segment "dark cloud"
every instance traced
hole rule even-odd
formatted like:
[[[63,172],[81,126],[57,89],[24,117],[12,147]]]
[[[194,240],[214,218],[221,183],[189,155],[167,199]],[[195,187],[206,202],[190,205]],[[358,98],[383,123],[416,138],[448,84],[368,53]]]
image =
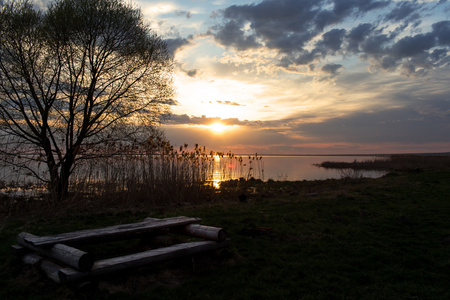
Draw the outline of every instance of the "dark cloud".
[[[436,38],[439,45],[442,46],[450,46],[450,21],[440,21],[442,22],[434,23],[432,26],[433,30],[433,34]]]
[[[287,0],[282,2],[275,0],[266,0],[258,4],[244,5],[234,5],[224,10],[223,15],[225,23],[213,29],[215,39],[219,43],[226,46],[231,46],[241,50],[264,46],[282,51],[289,50],[293,47],[297,48],[301,47],[316,35],[310,30],[315,30],[314,19],[320,10],[319,6],[325,1],[321,0]],[[248,25],[252,28],[250,32],[246,33],[243,28]],[[255,43],[259,39],[263,43]]]
[[[320,58],[320,53],[315,52],[303,51],[298,57],[294,58],[291,55],[283,57],[279,65],[284,67],[287,68],[292,65],[308,65],[315,61],[319,56]]]
[[[358,53],[364,56],[370,56],[374,57],[383,55],[387,46],[393,40],[390,36],[386,34],[379,33],[379,31],[374,31],[359,44],[358,48],[360,52]]]
[[[188,19],[190,19],[192,15],[190,11],[177,10],[176,12],[175,10],[175,14],[178,16],[183,16],[187,18]]]
[[[354,28],[347,34],[346,38],[348,43],[347,48],[347,50],[351,53],[359,53],[360,51],[360,44],[367,39],[367,37],[371,35],[375,28],[372,24],[366,23],[364,23],[359,25]]]
[[[178,49],[190,44],[190,40],[192,37],[187,38],[189,39],[183,38],[178,38],[166,39],[165,41],[167,45],[167,48],[170,54],[173,58],[175,53]]]
[[[444,49],[442,48],[433,50],[430,56],[434,62],[436,62],[441,60],[447,56],[448,50],[449,49]]]
[[[422,75],[426,74],[428,70],[448,64],[450,48],[450,23],[448,20],[432,24],[432,30],[426,33],[408,36],[398,39],[393,35],[380,34],[376,29],[363,40],[358,43],[352,43],[352,50],[355,54],[355,49],[359,49],[359,54],[364,57],[371,60],[381,69],[390,71],[399,68],[407,75]]]
[[[339,64],[326,64],[320,69],[324,72],[331,75],[338,75],[340,69],[344,67],[343,66]]]
[[[220,118],[216,117],[207,117],[204,115],[200,116],[202,117],[193,116],[189,116],[185,114],[179,115],[175,114],[170,116],[170,120],[165,123],[168,124],[189,125],[208,125],[215,122],[222,121],[224,121]],[[231,124],[234,125],[238,125],[236,124]],[[236,121],[239,122],[241,121]]]
[[[165,123],[169,124],[173,124],[194,125],[205,125],[210,124],[214,122],[220,121],[220,118],[215,118],[207,117],[204,115],[200,117],[190,116],[189,116],[185,114],[180,115],[176,114],[174,114],[170,116],[170,120]]]
[[[234,47],[238,50],[247,50],[253,48],[257,48],[261,46],[256,40],[255,36],[251,35],[249,36],[245,36],[245,33],[240,23],[236,21],[231,20],[225,24],[223,28],[215,34],[215,39],[221,44]]]
[[[296,129],[304,135],[331,142],[368,143],[417,143],[450,142],[450,135],[446,134],[450,129],[450,114],[443,115],[439,115],[432,113],[425,113],[409,107],[405,108],[391,109],[368,113],[359,112],[345,117],[333,118],[320,123],[312,123],[299,125]],[[439,104],[446,106],[447,111],[450,111],[450,104],[446,102]]]
[[[389,51],[391,56],[399,58],[412,57],[424,54],[428,50],[435,46],[436,42],[436,37],[431,33],[426,34],[417,34],[419,35],[405,37],[401,39],[394,44]]]
[[[188,75],[190,77],[195,78],[198,73],[198,70],[196,69],[191,69],[189,70],[183,70],[187,76]]]
[[[332,0],[333,10],[324,9],[330,1],[326,0],[287,0],[283,1],[273,0],[265,0],[258,4],[244,5],[233,5],[223,11],[224,24],[217,26],[212,30],[217,42],[226,46],[231,46],[241,50],[263,46],[282,51],[298,50],[317,35],[321,33],[326,26],[338,23],[351,16],[387,6],[390,1],[358,0]],[[249,24],[251,32],[246,33],[244,29]],[[261,43],[255,42],[261,39]]]
[[[256,121],[240,120],[236,118],[230,118],[224,119],[217,117],[207,117],[203,114],[201,117],[195,116],[189,116],[185,114],[180,115],[176,114],[172,114],[165,123],[169,125],[209,125],[216,122],[220,122],[225,125],[233,125],[253,127],[263,128],[264,127],[278,127],[281,123],[285,123],[287,120],[275,121]]]
[[[448,63],[450,50],[450,21],[438,21],[426,32],[405,35],[405,28],[416,28],[421,23],[421,15],[436,5],[425,2],[413,1],[399,1],[389,0],[385,1],[367,0],[265,0],[256,4],[230,6],[222,11],[223,23],[212,28],[210,32],[218,43],[227,47],[233,47],[239,51],[266,47],[279,52],[278,66],[290,70],[298,66],[315,65],[328,56],[341,55],[345,57],[352,54],[369,61],[377,67],[385,71],[402,70],[410,70],[404,73],[425,74],[429,69],[436,68]],[[378,9],[386,9],[387,13],[377,22],[357,24],[359,19],[363,20],[367,13]],[[339,24],[351,18],[357,25],[351,29],[338,28]],[[381,25],[381,20],[393,24],[394,26]]]
[[[342,19],[353,13],[359,14],[371,11],[372,10],[385,7],[389,5],[391,1],[383,1],[361,0],[334,0],[334,5],[333,12],[337,15]]]
[[[344,29],[334,29],[327,32],[322,35],[322,40],[319,41],[316,45],[316,50],[317,52],[321,52],[324,56],[328,53],[333,54],[340,50],[344,40],[344,38],[346,34],[346,30]]]
[[[403,20],[410,21],[411,21],[418,18],[419,17],[418,10],[420,9],[420,5],[415,1],[403,1],[398,3],[396,7],[389,12],[384,19],[385,21],[389,21],[398,22]]]

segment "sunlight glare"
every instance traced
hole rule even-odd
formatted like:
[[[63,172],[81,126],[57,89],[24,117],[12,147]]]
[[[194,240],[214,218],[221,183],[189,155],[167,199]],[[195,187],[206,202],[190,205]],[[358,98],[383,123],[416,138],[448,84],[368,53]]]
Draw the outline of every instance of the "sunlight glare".
[[[220,185],[222,181],[223,180],[217,179],[216,179],[212,181],[212,186],[216,189],[220,189]]]
[[[215,133],[219,134],[224,132],[224,131],[228,129],[229,126],[225,125],[221,123],[214,123],[210,125],[208,125],[208,128]]]

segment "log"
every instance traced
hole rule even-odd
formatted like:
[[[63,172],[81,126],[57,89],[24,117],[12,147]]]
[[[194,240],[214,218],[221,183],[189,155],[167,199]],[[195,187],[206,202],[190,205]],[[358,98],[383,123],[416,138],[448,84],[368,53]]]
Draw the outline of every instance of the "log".
[[[200,222],[201,218],[175,217],[173,218],[162,219],[152,222],[143,222],[118,225],[97,229],[85,230],[39,237],[25,237],[24,242],[31,245],[43,247],[61,243],[69,245],[74,245],[82,243],[89,243],[109,241],[113,240],[136,237],[144,235],[159,229],[185,225]]]
[[[43,272],[47,275],[47,277],[57,283],[58,283],[62,282],[60,281],[59,272],[62,267],[50,261],[46,260],[40,256],[36,254],[32,253],[29,253],[22,256],[22,261],[27,264],[35,266],[39,266]]]
[[[28,253],[22,256],[22,260],[25,264],[34,265],[35,265],[41,262],[42,258],[42,257],[33,253]]]
[[[37,238],[39,237],[29,233],[23,232],[18,235],[18,241],[19,245],[25,247],[29,249],[37,252],[42,255],[56,260],[67,265],[75,268],[82,271],[86,271],[91,269],[94,263],[94,259],[92,255],[78,249],[61,244],[54,244],[49,248],[45,248],[31,245],[24,240],[31,238]]]
[[[175,227],[171,229],[171,232],[179,234],[182,234],[205,239],[222,242],[227,239],[227,234],[225,229],[208,226],[196,224],[191,224],[181,227]]]
[[[178,226],[170,228],[170,232],[178,234],[188,235],[194,237],[200,238],[217,241],[221,242],[227,240],[227,234],[225,229],[214,227],[197,224],[189,224],[184,226]],[[155,218],[147,218],[143,221],[149,222],[153,222],[159,220]]]
[[[90,271],[84,272],[80,272],[70,268],[64,268],[59,271],[59,277],[62,282],[67,282],[76,281],[88,277],[98,276],[127,269],[164,261],[177,258],[193,255],[201,252],[219,249],[230,245],[230,239],[223,242],[207,241],[190,242],[179,244],[164,248],[155,249],[133,254],[119,257],[96,261],[93,267]]]
[[[61,283],[61,281],[59,275],[59,271],[62,267],[50,261],[43,259],[40,264],[40,267],[44,272],[47,276],[47,277],[51,279],[55,282],[57,283]]]

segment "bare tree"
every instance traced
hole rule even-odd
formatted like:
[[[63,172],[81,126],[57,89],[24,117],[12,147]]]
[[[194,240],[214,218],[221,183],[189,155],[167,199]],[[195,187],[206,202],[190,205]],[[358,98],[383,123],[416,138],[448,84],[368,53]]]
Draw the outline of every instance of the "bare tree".
[[[77,160],[100,152],[105,144],[127,139],[134,139],[154,129],[155,121],[168,112],[172,101],[173,91],[171,79],[172,63],[163,40],[151,31],[144,21],[140,10],[121,0],[56,0],[46,11],[36,11],[31,0],[0,1],[0,151],[5,161],[27,169],[42,180],[46,180],[52,195],[60,199],[67,196],[70,176],[76,165]],[[36,172],[30,161],[46,163],[49,172],[44,177]]]

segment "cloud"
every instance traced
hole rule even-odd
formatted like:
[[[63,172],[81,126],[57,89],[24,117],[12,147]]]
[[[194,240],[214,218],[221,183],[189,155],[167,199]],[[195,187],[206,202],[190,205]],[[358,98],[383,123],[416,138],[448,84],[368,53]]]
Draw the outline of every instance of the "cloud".
[[[346,30],[344,29],[334,29],[327,32],[322,35],[322,40],[319,41],[316,45],[316,51],[319,51],[324,54],[329,53],[333,54],[340,50],[342,45],[344,41],[344,38],[346,34]]]
[[[450,46],[450,21],[440,21],[442,22],[435,23],[432,25],[433,31],[434,36],[436,37],[439,45],[442,46]]]
[[[406,108],[383,110],[376,112],[354,114],[344,117],[333,118],[320,123],[301,124],[297,129],[306,135],[314,139],[332,142],[365,143],[386,143],[390,142],[405,143],[421,143],[444,142],[450,142],[450,136],[445,134],[450,128],[450,115],[442,116],[438,117],[434,114],[424,114],[414,109],[406,107]]]
[[[197,73],[198,75],[198,70],[196,69],[192,69],[190,70],[186,70],[185,72],[188,76],[193,78],[196,77]]]
[[[428,70],[440,67],[448,63],[450,50],[450,21],[440,21],[435,19],[430,28],[423,26],[413,34],[412,28],[417,28],[421,22],[421,16],[438,4],[429,2],[409,1],[343,0],[265,0],[257,4],[233,5],[221,11],[222,23],[211,28],[209,32],[218,44],[235,49],[239,52],[257,49],[265,49],[278,51],[275,64],[288,71],[292,71],[299,67],[320,63],[331,56],[345,58],[353,54],[371,63],[374,69],[389,71],[400,71],[406,74],[426,74]],[[378,19],[383,21],[367,22],[368,13],[385,12],[385,16]],[[350,19],[357,24],[351,29],[344,23]],[[338,28],[345,25],[347,28]]]
[[[323,72],[328,74],[336,76],[340,73],[338,72],[343,66],[339,64],[325,64],[321,69]]]
[[[291,153],[297,153],[303,147],[311,147],[312,152],[317,152],[317,147],[325,147],[327,154],[335,147],[345,145],[347,153],[356,150],[357,145],[371,145],[371,150],[378,146],[382,152],[383,145],[418,145],[450,143],[450,137],[447,133],[450,129],[450,103],[442,99],[433,99],[422,106],[408,106],[392,109],[382,109],[370,112],[355,112],[345,116],[326,119],[320,122],[303,120],[300,124],[298,120],[292,118],[272,121],[244,121],[236,119],[226,119],[177,115],[165,123],[165,128],[169,133],[175,144],[200,142],[214,148],[223,147],[228,149],[256,147],[267,153],[277,153],[277,149],[284,149]],[[219,140],[215,139],[205,130],[194,125],[208,125],[219,121],[227,125],[238,125],[237,132],[228,134],[226,138]],[[178,127],[181,125],[189,125],[195,127]]]
[[[171,125],[175,124],[180,125],[207,125],[216,122],[220,121],[222,119],[215,117],[213,118],[203,115],[200,117],[193,116],[189,116],[186,114],[179,115],[175,114],[170,116],[170,120],[165,123],[167,124],[171,124]]]
[[[176,11],[176,7],[174,4],[170,3],[143,3],[142,5],[143,9],[143,13],[155,16],[170,13]]]
[[[367,39],[359,43],[360,54],[371,60],[374,66],[390,71],[394,70],[398,67],[402,70],[409,70],[404,74],[426,74],[427,70],[441,67],[449,63],[450,43],[450,21],[443,21],[432,24],[432,30],[426,33],[407,36],[397,40],[384,34],[379,34],[375,32],[369,35]]]
[[[422,55],[426,55],[426,51],[434,47],[436,43],[436,38],[431,32],[426,34],[420,34],[413,36],[408,36],[401,39],[396,42],[389,50],[387,54],[398,58],[413,57]]]
[[[402,1],[398,3],[397,3],[396,7],[389,12],[384,19],[386,21],[398,22],[403,20],[407,22],[413,21],[418,19],[419,17],[419,13],[417,12],[420,8],[420,5],[415,1]]]
[[[228,21],[224,26],[224,27],[215,34],[215,38],[219,43],[227,46],[231,46],[239,50],[246,50],[254,48],[258,48],[261,46],[256,40],[255,36],[251,35],[246,37],[244,31],[241,27],[241,23],[234,21]]]
[[[203,115],[199,117],[197,116],[189,116],[186,114],[172,114],[165,124],[172,125],[208,125],[216,122],[220,122],[226,125],[232,125],[252,127],[262,128],[275,127],[280,127],[284,123],[286,123],[286,120],[274,121],[258,121],[240,120],[237,118],[228,118],[224,119],[217,117],[207,117]]]
[[[217,103],[226,105],[237,106],[246,106],[244,105],[240,104],[236,102],[228,101],[221,101],[219,100],[215,102],[217,102]]]
[[[191,36],[187,38],[170,38],[165,40],[166,44],[167,44],[167,48],[171,57],[175,57],[174,56],[176,52],[177,51],[186,46],[191,44],[192,36]]]
[[[361,14],[375,9],[384,7],[388,5],[389,1],[357,0],[333,0],[333,10],[326,9],[329,0],[287,0],[282,2],[275,0],[265,0],[258,4],[244,5],[234,5],[227,8],[222,12],[224,23],[212,29],[217,42],[225,46],[231,46],[241,50],[264,46],[284,52],[301,50],[304,45],[311,40],[327,26],[341,22],[348,17]]]
[[[190,19],[192,15],[192,13],[190,11],[178,10],[176,12],[175,10],[175,15],[178,16],[182,16],[188,18],[186,19]]]

